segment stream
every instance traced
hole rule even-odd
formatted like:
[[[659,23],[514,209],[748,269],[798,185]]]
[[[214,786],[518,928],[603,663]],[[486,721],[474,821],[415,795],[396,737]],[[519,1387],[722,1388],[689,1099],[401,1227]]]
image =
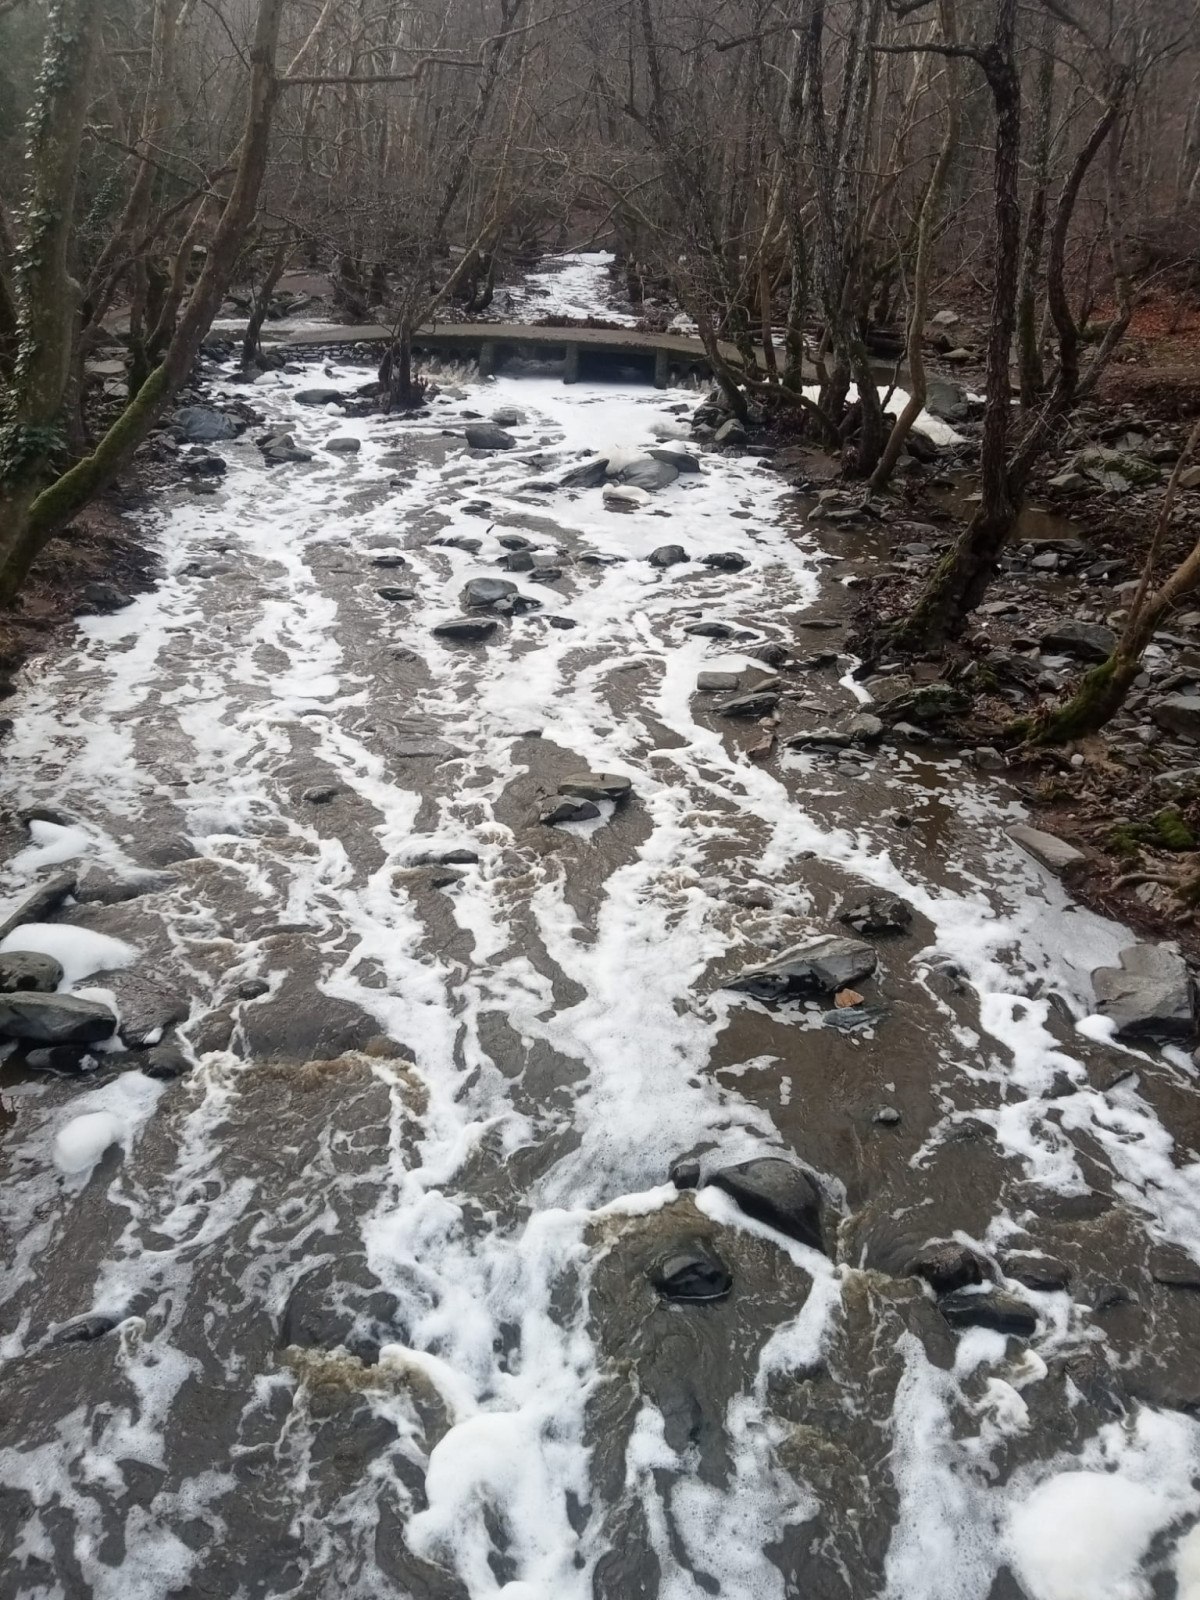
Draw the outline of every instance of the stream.
[[[390,1596],[427,1600],[1132,1600],[1200,1597],[1200,1108],[1190,1053],[1115,1042],[1089,980],[1135,937],[1083,908],[1008,835],[1025,814],[999,777],[931,745],[789,748],[785,739],[864,709],[844,640],[859,535],[806,518],[767,461],[701,448],[698,468],[617,510],[603,488],[560,485],[587,455],[684,447],[698,391],[446,372],[423,414],[361,417],[295,399],[313,385],[353,394],[369,373],[326,357],[246,386],[219,372],[207,402],[244,398],[313,458],[267,467],[250,431],[215,448],[227,466],[208,494],[166,489],[139,518],[163,554],[163,581],[119,612],[91,619],[23,671],[2,760],[6,810],[44,809],[6,834],[5,910],[54,872],[78,875],[76,899],[3,943],[56,957],[67,989],[149,1016],[140,1053],[98,1044],[84,1072],[0,1066],[0,1596],[36,1600]],[[912,921],[868,939],[879,959],[850,1018],[828,998],[771,1002],[725,984],[819,934],[852,935],[838,917],[868,894],[903,897]],[[804,1238],[746,1210],[716,1174],[771,1155],[805,1169],[820,1201],[820,1234]],[[956,1326],[910,1263],[933,1240],[1029,1323]],[[771,673],[754,652],[774,642],[791,650],[775,751],[696,677],[724,671],[746,692]],[[473,578],[510,580],[530,600],[478,644],[436,637]],[[542,804],[581,771],[630,781],[578,821],[541,821]],[[664,1264],[698,1257],[715,1272],[712,1298],[664,1294]],[[567,298],[605,313],[603,258],[576,257]],[[501,417],[516,449],[468,450],[470,417]],[[672,542],[688,559],[661,569],[646,558]],[[500,565],[522,540],[533,566]]]

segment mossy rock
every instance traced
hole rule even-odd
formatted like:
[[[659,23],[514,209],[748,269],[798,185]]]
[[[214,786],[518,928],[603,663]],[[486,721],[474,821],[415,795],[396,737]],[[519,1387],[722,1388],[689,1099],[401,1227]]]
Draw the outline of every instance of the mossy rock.
[[[1158,842],[1164,847],[1171,850],[1185,851],[1196,848],[1196,838],[1177,809],[1168,807],[1159,812],[1154,819],[1154,829]]]

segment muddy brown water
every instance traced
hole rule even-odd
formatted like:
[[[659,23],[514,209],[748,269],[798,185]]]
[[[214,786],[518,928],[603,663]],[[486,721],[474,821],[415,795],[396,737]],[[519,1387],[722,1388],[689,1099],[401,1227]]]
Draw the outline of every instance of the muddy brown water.
[[[172,884],[116,905],[69,903],[55,921],[125,941],[186,999],[188,1075],[155,1087],[137,1054],[104,1055],[86,1076],[37,1073],[13,1056],[1,1068],[0,1594],[18,1596],[685,1597],[1061,1597],[1022,1509],[1074,1464],[1164,1501],[1120,1547],[1134,1586],[1097,1594],[1175,1594],[1176,1549],[1200,1511],[1194,1485],[1200,1283],[1193,1205],[1195,1093],[1186,1057],[1134,1055],[1077,1034],[1089,972],[1129,937],[1080,910],[1005,838],[1017,805],[953,754],[922,748],[748,757],[763,730],[722,717],[694,673],[769,639],[809,652],[841,649],[848,594],[820,572],[823,538],[764,466],[716,456],[627,515],[604,509],[600,493],[531,489],[592,444],[638,443],[678,396],[502,379],[486,398],[524,409],[517,453],[464,453],[457,411],[489,408],[469,383],[411,423],[313,413],[290,399],[320,368],[266,384],[256,398],[314,450],[314,463],[267,471],[248,438],[224,448],[230,471],[211,496],[169,492],[147,519],[167,562],[162,586],[27,669],[3,778],[9,805],[55,804],[79,820],[81,837],[44,827],[6,868],[9,893],[60,867],[167,868]],[[876,1023],[843,1033],[814,1005],[768,1006],[724,991],[723,979],[837,923],[845,898],[870,887],[905,893],[916,909],[909,931],[877,940],[879,972],[860,985]],[[1042,1252],[1067,1267],[1068,1291],[1022,1294],[1039,1319],[1031,1340],[955,1332],[905,1263],[925,1241],[957,1237],[1001,1270],[1011,1251]],[[698,1156],[705,1174],[753,1154],[783,1153],[818,1174],[825,1198],[825,1259],[748,1218],[711,1186],[676,1194],[670,1161]],[[514,578],[544,605],[483,645],[449,649],[429,635],[471,575],[496,572],[505,529],[560,551],[561,579]],[[857,707],[845,656],[828,668],[785,673],[780,735],[847,719]],[[633,800],[593,823],[547,828],[535,813],[568,772],[590,767],[633,777]],[[649,1276],[666,1251],[702,1239],[730,1268],[733,1292],[712,1304],[668,1304]],[[735,547],[751,564],[737,576],[646,566],[649,548],[677,537],[694,554]],[[84,1172],[63,1171],[55,1136],[96,1113],[116,1129]],[[480,857],[444,883],[420,859],[466,846]],[[112,1325],[101,1337],[61,1344],[55,1336],[87,1314]],[[737,631],[720,644],[686,634],[688,623],[718,617]],[[364,441],[359,458],[322,456],[323,440],[352,431]],[[417,589],[412,603],[378,597],[393,581]],[[388,550],[406,554],[399,572],[369,564]],[[433,541],[480,538],[478,554]]]

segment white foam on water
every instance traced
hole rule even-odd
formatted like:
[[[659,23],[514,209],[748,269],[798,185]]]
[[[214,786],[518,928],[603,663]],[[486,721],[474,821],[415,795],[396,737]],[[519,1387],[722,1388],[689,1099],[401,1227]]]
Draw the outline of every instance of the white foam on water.
[[[57,960],[63,969],[62,987],[69,990],[94,973],[125,968],[135,961],[139,953],[136,947],[127,942],[99,932],[65,923],[23,923],[0,942],[0,953],[21,952],[42,954]]]
[[[699,613],[786,640],[817,598],[819,555],[811,532],[787,522],[787,488],[759,463],[720,457],[618,514],[597,490],[534,489],[592,452],[641,451],[668,426],[677,394],[498,378],[486,398],[525,411],[518,451],[478,458],[440,435],[481,403],[477,387],[415,419],[337,417],[295,404],[294,392],[319,380],[350,391],[362,373],[306,371],[256,388],[255,402],[319,459],[267,474],[249,440],[220,447],[229,467],[218,497],[172,508],[163,584],[114,617],[88,620],[75,655],[23,688],[8,756],[23,794],[74,803],[135,835],[142,808],[168,793],[205,865],[233,876],[257,920],[309,927],[325,993],[359,1005],[412,1054],[412,1066],[376,1061],[369,1071],[387,1112],[370,1171],[347,1170],[337,1119],[303,1158],[281,1213],[255,1216],[270,1181],[239,1148],[239,1079],[257,1068],[209,1051],[156,1132],[155,1170],[137,1143],[164,1087],[131,1072],[49,1114],[31,1100],[13,1156],[18,1179],[0,1198],[21,1255],[0,1278],[0,1297],[27,1286],[104,1151],[120,1143],[126,1161],[101,1200],[128,1217],[90,1291],[92,1307],[118,1315],[151,1290],[166,1307],[157,1330],[122,1332],[121,1381],[135,1398],[100,1448],[87,1445],[85,1414],[66,1419],[57,1445],[0,1454],[0,1483],[40,1485],[28,1548],[56,1502],[99,1550],[104,1522],[76,1482],[81,1456],[111,1475],[121,1457],[165,1462],[190,1364],[187,1320],[229,1310],[188,1304],[194,1264],[253,1222],[251,1256],[228,1291],[231,1303],[282,1306],[309,1239],[364,1249],[369,1267],[399,1301],[405,1338],[384,1345],[380,1374],[414,1378],[445,1413],[432,1439],[391,1390],[370,1399],[424,1473],[425,1505],[405,1523],[409,1549],[447,1567],[472,1600],[589,1600],[607,1508],[593,1503],[588,1403],[611,1378],[588,1318],[601,1237],[675,1203],[664,1176],[673,1155],[706,1143],[731,1162],[784,1145],[767,1101],[739,1091],[763,1057],[719,1076],[708,1064],[745,998],[719,988],[714,975],[762,956],[759,931],[728,914],[730,870],[778,886],[779,907],[758,927],[794,933],[815,905],[795,866],[810,850],[854,880],[905,896],[934,929],[928,951],[883,979],[897,987],[950,956],[979,996],[979,1017],[938,1037],[937,1082],[988,1086],[996,1108],[973,1111],[1029,1184],[1068,1195],[1089,1187],[1074,1141],[1089,1141],[1150,1233],[1198,1249],[1197,1177],[1134,1084],[1046,1104],[1056,1073],[1082,1070],[1052,1028],[1051,991],[1089,1028],[1090,972],[1130,941],[1127,931],[1078,909],[1005,836],[1015,806],[959,767],[942,773],[958,822],[936,871],[842,795],[846,773],[797,762],[804,783],[754,765],[696,716],[695,673],[732,654],[684,631]],[[1022,1368],[984,1334],[963,1339],[954,1372],[935,1368],[908,1335],[890,1429],[898,1518],[886,1561],[887,1600],[984,1600],[1004,1552],[1028,1569],[1036,1600],[1070,1600],[1041,1532],[1061,1495],[1089,1518],[1099,1505],[1064,1479],[1123,1475],[1136,1511],[1107,1548],[1132,1600],[1148,1539],[1190,1514],[1191,1425],[1142,1410],[1129,1430],[997,1487],[991,1457],[1025,1431],[1042,1355],[1079,1331],[1066,1296],[1045,1296],[1038,1345]],[[666,1442],[661,1414],[643,1397],[630,1424],[623,1491],[661,1564],[661,1600],[786,1596],[772,1544],[838,1508],[782,1469],[771,1385],[820,1367],[843,1313],[844,1269],[755,1223],[711,1186],[694,1198],[708,1219],[786,1252],[811,1287],[771,1333],[725,1411],[726,1480],[706,1482]],[[584,765],[634,779],[639,837],[603,880],[594,917],[583,918],[565,858],[533,848],[501,804],[528,770],[521,735],[534,727]],[[461,508],[482,495],[497,522],[524,517],[535,545],[596,553],[611,565],[575,566],[563,591],[516,579],[573,629],[518,618],[480,652],[447,649],[429,637],[470,576],[501,574],[495,529]],[[368,611],[381,648],[407,649],[428,668],[403,707],[379,706],[347,630],[364,624],[328,568],[402,543],[420,606]],[[162,1600],[189,1577],[169,1516],[217,1517],[227,1483],[217,1473],[166,1507],[125,1525],[129,1600]],[[280,793],[299,749],[376,817],[368,865]],[[179,962],[212,988],[202,955],[224,938],[231,970],[280,974],[284,957],[240,946],[193,886],[170,896],[165,914]],[[459,781],[427,809],[420,772],[389,758],[363,721],[393,711],[453,746]],[[435,939],[414,884],[395,874],[434,843],[475,847],[482,861],[438,901],[455,939]],[[389,1587],[369,1556],[376,1498],[397,1492],[381,1459],[362,1502],[347,1498],[360,1594]],[[33,835],[19,872],[109,848],[90,829]],[[481,1215],[472,1169],[513,1170],[536,1150],[542,1159],[517,1197]],[[227,617],[209,579],[190,569],[219,536],[238,572],[237,609]],[[283,1391],[278,1374],[244,1370],[235,1358],[226,1379],[245,1388],[248,1431]],[[593,309],[603,263],[584,259],[558,289]],[[310,1517],[317,1474],[292,1439],[297,1525]],[[401,437],[425,445],[399,484],[379,459]],[[480,554],[420,543],[436,512],[442,535],[481,538]],[[878,757],[901,798],[918,793],[906,756]],[[659,544],[679,541],[690,561],[661,574],[643,560]],[[727,550],[747,557],[743,572],[714,575],[700,559]],[[352,463],[320,450],[332,431],[363,441]],[[98,1555],[86,1570],[96,1592],[113,1592],[118,1578]],[[557,1065],[544,1099],[532,1090],[539,1054]],[[950,1102],[924,1154],[956,1127]],[[820,1174],[835,1210],[845,1202],[834,1173]],[[497,1527],[513,1578],[493,1570]],[[569,847],[599,848],[599,830],[582,828]],[[304,1391],[297,1387],[291,1432],[302,1434]],[[512,1048],[487,1044],[501,1021]]]

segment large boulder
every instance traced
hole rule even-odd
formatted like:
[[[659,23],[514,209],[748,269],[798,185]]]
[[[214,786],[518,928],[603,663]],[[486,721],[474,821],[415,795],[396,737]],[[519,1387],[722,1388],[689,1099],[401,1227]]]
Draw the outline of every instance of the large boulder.
[[[182,407],[173,417],[173,430],[182,442],[193,444],[207,444],[231,440],[237,437],[245,425],[240,420],[214,408],[201,406]]]
[[[780,1157],[761,1157],[710,1172],[707,1181],[729,1194],[746,1214],[819,1251],[824,1249],[821,1228],[822,1192],[811,1174],[793,1162]]]
[[[686,563],[690,559],[686,551],[680,544],[669,544],[655,548],[648,558],[649,564],[657,568],[664,569],[673,565]]]
[[[509,580],[481,577],[472,579],[465,585],[461,598],[464,609],[490,608],[517,595],[517,586]]]
[[[963,387],[949,380],[940,378],[929,378],[927,382],[925,409],[930,415],[952,423],[967,420],[970,408],[966,392]]]
[[[570,469],[558,480],[561,487],[585,488],[596,487],[603,483],[608,473],[609,457],[599,456],[588,460]]]
[[[311,387],[297,391],[292,397],[298,404],[309,406],[322,406],[332,403],[341,403],[349,397],[344,391],[329,387]]]
[[[1195,1000],[1194,987],[1188,967],[1176,943],[1139,943],[1120,951],[1120,966],[1095,968],[1091,976],[1099,1013],[1115,1022],[1118,1038],[1190,1038],[1195,1030]]]
[[[728,981],[725,987],[762,999],[775,1000],[832,994],[872,975],[878,963],[874,948],[862,941],[836,935],[824,935],[793,948],[774,961],[745,971]]]
[[[1180,693],[1167,696],[1155,702],[1150,709],[1150,714],[1154,722],[1166,731],[1191,740],[1200,740],[1200,695]]]
[[[1113,630],[1102,624],[1080,620],[1068,619],[1055,624],[1041,635],[1040,646],[1043,651],[1066,654],[1085,661],[1102,662],[1109,658],[1117,644],[1117,636]]]
[[[1158,468],[1140,457],[1117,450],[1100,447],[1089,447],[1077,454],[1072,464],[1073,468],[1103,488],[1117,492],[1124,492],[1134,488],[1148,487],[1158,483],[1160,476]]]
[[[857,897],[840,911],[838,920],[864,935],[879,935],[903,933],[910,927],[913,913],[911,906],[903,898],[881,891]]]
[[[615,475],[621,483],[648,491],[654,491],[675,481],[679,474],[678,469],[669,461],[648,454],[636,458],[622,466]]]
[[[109,1007],[98,1002],[67,994],[47,994],[23,990],[0,996],[0,1037],[38,1044],[90,1044],[110,1038],[115,1031],[117,1019]]]
[[[509,450],[517,447],[518,441],[503,429],[491,424],[479,423],[469,425],[465,431],[466,442],[469,448],[484,451],[492,451]]]

